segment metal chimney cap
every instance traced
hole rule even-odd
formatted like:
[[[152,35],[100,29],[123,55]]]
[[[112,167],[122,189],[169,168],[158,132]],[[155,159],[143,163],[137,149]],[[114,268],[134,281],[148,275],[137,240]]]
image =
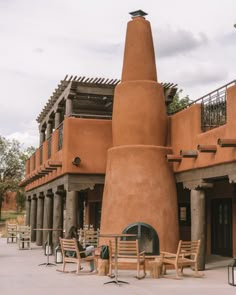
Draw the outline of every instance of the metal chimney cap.
[[[137,10],[129,13],[132,17],[132,18],[139,17],[143,17],[147,15],[148,15],[148,14],[141,10]]]

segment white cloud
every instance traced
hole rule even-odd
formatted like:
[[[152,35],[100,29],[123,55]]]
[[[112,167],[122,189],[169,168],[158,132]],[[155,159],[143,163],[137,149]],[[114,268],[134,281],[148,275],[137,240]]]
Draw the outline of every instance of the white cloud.
[[[207,41],[207,37],[204,33],[200,33],[196,35],[194,35],[191,31],[183,30],[185,29],[174,30],[169,27],[155,32],[154,37],[157,41],[157,56],[161,58],[162,57],[168,57],[172,56],[176,58],[179,54],[184,54],[207,44],[208,40]]]
[[[14,137],[28,144],[38,145],[38,132],[35,120],[59,82],[67,74],[72,75],[93,77],[120,78],[122,69],[124,43],[127,23],[130,19],[129,12],[138,9],[142,9],[149,13],[146,19],[151,21],[156,52],[158,77],[160,81],[177,83],[191,99],[196,98],[222,85],[235,78],[236,50],[236,31],[233,25],[236,21],[235,17],[236,5],[236,0],[226,0],[223,5],[221,0],[200,0],[196,1],[182,0],[140,0],[118,1],[103,0],[97,1],[67,0],[20,0],[0,1],[0,36],[1,40],[0,53],[1,58],[0,63],[1,94],[0,101],[0,135]]]
[[[21,131],[11,133],[5,138],[10,139],[15,139],[22,143],[23,147],[24,148],[32,146],[37,147],[38,147],[39,143],[39,137],[38,128],[35,120],[27,124],[27,126],[23,126],[23,129],[27,131],[19,132]]]

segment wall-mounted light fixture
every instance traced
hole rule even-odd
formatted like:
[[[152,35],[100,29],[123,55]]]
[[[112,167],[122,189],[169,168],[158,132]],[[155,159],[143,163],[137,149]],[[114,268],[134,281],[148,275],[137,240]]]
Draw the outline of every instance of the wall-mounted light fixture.
[[[73,165],[78,166],[79,166],[81,162],[81,158],[79,157],[75,157],[74,159],[73,157],[72,163]]]

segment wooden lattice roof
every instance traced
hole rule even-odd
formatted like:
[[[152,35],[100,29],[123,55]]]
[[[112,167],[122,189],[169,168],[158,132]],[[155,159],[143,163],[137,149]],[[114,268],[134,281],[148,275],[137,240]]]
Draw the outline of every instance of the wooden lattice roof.
[[[74,85],[72,84],[91,86],[110,87],[114,88],[120,81],[119,79],[101,78],[95,77],[97,78],[90,78],[82,76],[79,77],[75,76],[70,76],[69,79],[67,74],[64,79],[60,81],[60,82],[57,87],[52,94],[52,95],[37,118],[37,122],[40,123],[45,116],[50,110],[54,104],[69,84]]]
[[[90,78],[83,76],[70,76],[69,78],[67,74],[64,79],[60,81],[60,82],[52,94],[48,101],[39,115],[36,120],[40,124],[43,120],[51,110],[55,103],[67,87],[70,85],[70,89],[73,90],[78,86],[85,86],[90,87],[90,86],[94,87],[98,86],[102,88],[113,88],[114,90],[115,86],[121,81],[119,79],[99,78],[98,77],[94,78]],[[177,90],[177,84],[171,83],[161,83],[163,87],[165,96],[165,99],[167,104],[171,102]]]

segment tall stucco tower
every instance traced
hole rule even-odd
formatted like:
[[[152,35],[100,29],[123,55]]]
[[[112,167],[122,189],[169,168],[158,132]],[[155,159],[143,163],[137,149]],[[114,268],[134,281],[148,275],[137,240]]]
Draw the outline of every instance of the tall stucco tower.
[[[132,20],[128,22],[121,82],[115,89],[112,124],[113,142],[113,147],[108,150],[106,174],[102,206],[101,233],[120,233],[136,224],[142,224],[151,228],[156,232],[160,249],[175,251],[179,237],[177,210],[177,199],[176,188],[173,174],[166,160],[165,155],[171,152],[169,147],[166,147],[167,129],[167,118],[162,85],[157,82],[157,78],[154,49],[150,24],[144,17],[145,13],[137,11],[132,14]]]

